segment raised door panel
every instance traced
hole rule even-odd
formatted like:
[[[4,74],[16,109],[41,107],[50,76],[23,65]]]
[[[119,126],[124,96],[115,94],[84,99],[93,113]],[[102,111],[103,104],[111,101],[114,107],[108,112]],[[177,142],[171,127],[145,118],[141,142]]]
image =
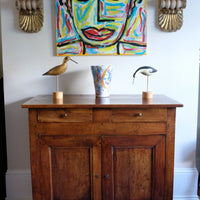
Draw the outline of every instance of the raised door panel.
[[[100,137],[66,137],[60,136],[54,137],[47,136],[39,138],[40,142],[41,158],[41,192],[43,200],[92,200],[101,199],[101,165],[100,161],[101,161]]]
[[[164,198],[165,160],[165,136],[121,136],[117,137],[104,137],[102,140],[102,174],[103,178],[102,182],[103,190],[103,200],[160,200]]]

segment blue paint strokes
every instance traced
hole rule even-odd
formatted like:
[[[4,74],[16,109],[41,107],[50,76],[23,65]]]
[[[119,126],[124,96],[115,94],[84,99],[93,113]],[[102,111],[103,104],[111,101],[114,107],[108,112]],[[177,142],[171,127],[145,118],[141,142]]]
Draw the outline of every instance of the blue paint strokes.
[[[61,6],[58,0],[56,0],[56,7],[55,11],[57,19],[56,23],[58,23],[56,32],[57,40],[57,44],[61,44],[57,48],[57,53],[60,55],[67,53],[74,55],[81,54],[82,56],[84,51],[89,55],[96,55],[100,54],[99,47],[97,46],[92,46],[90,49],[87,45],[87,51],[81,50],[83,43],[80,43],[81,41],[80,37],[76,31],[76,29],[74,26],[73,19],[68,12],[66,3]],[[101,26],[100,22],[97,22],[98,10],[100,13],[100,17],[110,19],[115,19],[119,20],[128,14],[126,6],[128,5],[121,1],[99,0],[100,4],[97,5],[97,0],[81,1],[73,0],[72,3],[72,16],[82,25],[84,18],[89,17],[88,21],[86,25],[91,26],[96,25]],[[127,25],[123,35],[118,43],[125,43],[127,44],[132,43],[136,43],[135,47],[127,46],[123,49],[120,48],[120,54],[132,54],[141,55],[146,53],[146,46],[142,48],[137,46],[143,45],[142,44],[146,45],[146,10],[145,11],[146,0],[142,0],[139,4],[137,1],[133,10],[128,10],[131,11],[130,15],[127,21]],[[105,54],[109,54],[111,53],[116,55],[116,51],[110,52],[113,51],[106,50]],[[79,45],[73,48],[74,42],[78,42],[79,40]],[[64,44],[69,43],[65,48]],[[110,26],[105,23],[106,27]],[[113,28],[111,23],[110,28]],[[97,8],[97,6],[98,5],[101,7]],[[140,9],[142,11],[139,13]],[[97,13],[96,15],[93,13]]]

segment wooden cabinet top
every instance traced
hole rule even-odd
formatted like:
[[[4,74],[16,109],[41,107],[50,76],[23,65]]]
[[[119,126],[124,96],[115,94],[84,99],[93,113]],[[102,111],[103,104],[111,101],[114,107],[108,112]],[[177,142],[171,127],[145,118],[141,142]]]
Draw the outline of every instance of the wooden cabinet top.
[[[163,108],[163,107],[167,108],[174,107],[180,107],[184,106],[180,103],[166,96],[162,95],[154,95],[153,99],[148,101],[144,100],[142,100],[142,96],[140,95],[112,95],[108,98],[96,98],[95,95],[64,95],[63,101],[61,102],[55,102],[53,101],[53,97],[50,95],[42,95],[31,99],[26,102],[22,105],[22,108],[79,108],[77,107],[86,108],[108,108],[115,107],[126,108],[130,107],[134,108],[157,107]]]

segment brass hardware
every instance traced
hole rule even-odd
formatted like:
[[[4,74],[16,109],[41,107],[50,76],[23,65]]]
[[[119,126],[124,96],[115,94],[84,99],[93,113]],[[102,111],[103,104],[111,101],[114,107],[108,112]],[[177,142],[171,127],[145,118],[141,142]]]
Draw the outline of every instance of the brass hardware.
[[[61,114],[61,117],[64,118],[68,116],[68,114],[66,112],[65,114]]]
[[[180,29],[182,27],[183,21],[183,8],[187,7],[186,6],[186,0],[160,0],[160,4],[158,18],[158,23],[161,30],[168,32],[176,31]]]
[[[22,30],[29,33],[35,33],[39,31],[40,31],[43,26],[44,17],[43,10],[43,0],[16,0],[16,7],[19,11],[19,25],[21,29]]]
[[[138,113],[134,115],[137,117],[141,117],[142,115],[142,113]]]

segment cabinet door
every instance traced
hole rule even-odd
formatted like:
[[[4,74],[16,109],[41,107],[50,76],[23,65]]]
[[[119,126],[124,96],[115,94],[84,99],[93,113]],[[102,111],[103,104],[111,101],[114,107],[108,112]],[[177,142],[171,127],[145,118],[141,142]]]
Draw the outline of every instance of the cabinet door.
[[[46,136],[42,136],[39,140],[39,144],[41,155],[40,154],[41,172],[41,192],[42,200],[97,200],[101,199],[101,145],[101,137],[82,137]]]
[[[165,160],[165,136],[135,136],[103,137],[102,140],[102,175],[103,179],[102,182],[103,200],[160,200],[164,198]]]

